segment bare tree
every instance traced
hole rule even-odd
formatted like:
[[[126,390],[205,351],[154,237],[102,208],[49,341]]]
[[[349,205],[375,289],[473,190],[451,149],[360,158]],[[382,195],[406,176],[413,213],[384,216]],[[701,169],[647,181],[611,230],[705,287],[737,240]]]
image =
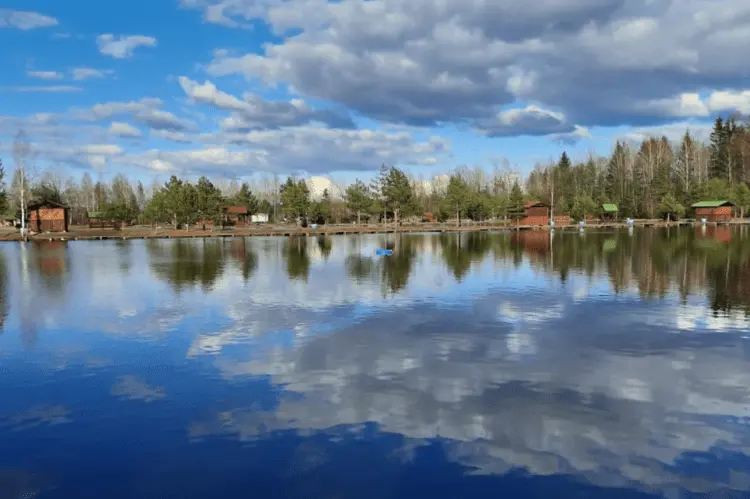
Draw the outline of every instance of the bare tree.
[[[31,147],[23,130],[20,130],[16,136],[13,146],[13,156],[16,167],[20,172],[20,197],[21,219],[21,233],[25,235],[26,229],[26,191],[27,187],[26,183],[26,168],[31,152]]]

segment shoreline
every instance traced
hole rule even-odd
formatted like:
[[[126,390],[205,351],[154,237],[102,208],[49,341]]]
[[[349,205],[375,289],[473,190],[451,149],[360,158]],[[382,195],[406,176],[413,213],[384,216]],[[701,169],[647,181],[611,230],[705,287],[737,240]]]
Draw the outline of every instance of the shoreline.
[[[512,232],[533,230],[550,231],[552,227],[506,224],[457,226],[449,224],[404,225],[397,229],[391,226],[323,226],[318,229],[277,226],[271,228],[245,227],[216,231],[196,229],[190,230],[159,229],[155,231],[147,226],[135,226],[116,231],[112,229],[90,229],[86,227],[73,227],[69,232],[36,234],[27,236],[25,241],[58,241],[103,240],[158,239],[193,238],[275,237],[304,236],[408,233],[487,232],[494,231]],[[634,221],[632,227],[666,227],[699,226],[699,222],[689,221],[666,222],[659,220]],[[614,222],[612,223],[593,223],[585,225],[585,229],[621,229],[630,227],[627,223]],[[0,235],[0,242],[23,242],[24,238],[16,231],[10,231]],[[743,226],[750,225],[750,221],[708,222],[706,226]],[[554,227],[555,231],[567,231],[580,229],[577,224]]]

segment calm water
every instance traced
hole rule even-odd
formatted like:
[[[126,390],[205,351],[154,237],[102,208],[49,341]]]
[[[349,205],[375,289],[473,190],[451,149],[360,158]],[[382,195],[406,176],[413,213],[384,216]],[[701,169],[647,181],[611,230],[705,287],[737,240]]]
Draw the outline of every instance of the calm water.
[[[279,239],[175,240],[5,244],[0,251],[0,498],[393,498],[750,497],[750,229],[684,229],[607,232],[491,234],[380,236]],[[393,247],[393,257],[376,257],[375,248]]]

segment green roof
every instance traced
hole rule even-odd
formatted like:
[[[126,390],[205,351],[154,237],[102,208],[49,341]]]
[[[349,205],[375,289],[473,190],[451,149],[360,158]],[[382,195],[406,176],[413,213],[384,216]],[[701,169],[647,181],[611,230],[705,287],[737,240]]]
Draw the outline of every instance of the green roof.
[[[721,200],[717,201],[701,201],[696,203],[691,206],[694,208],[714,208],[724,206],[734,206],[733,202],[726,200]]]
[[[618,209],[617,205],[608,203],[606,203],[602,205],[603,210],[606,212],[616,212],[619,210]]]

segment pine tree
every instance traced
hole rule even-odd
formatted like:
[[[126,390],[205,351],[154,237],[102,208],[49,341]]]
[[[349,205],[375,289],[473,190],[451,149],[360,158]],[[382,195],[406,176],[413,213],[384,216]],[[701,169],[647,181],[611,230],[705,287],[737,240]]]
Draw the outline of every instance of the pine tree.
[[[524,216],[525,210],[523,194],[517,180],[511,190],[508,206],[508,214],[512,219],[517,221]]]
[[[725,126],[722,117],[717,117],[713,130],[710,136],[710,147],[711,153],[709,175],[710,178],[727,178],[727,159],[728,145],[727,136],[729,129]]]
[[[369,211],[373,203],[370,190],[361,180],[357,179],[354,184],[351,185],[346,189],[345,198],[348,209],[357,214],[357,224],[361,224],[361,213]]]

